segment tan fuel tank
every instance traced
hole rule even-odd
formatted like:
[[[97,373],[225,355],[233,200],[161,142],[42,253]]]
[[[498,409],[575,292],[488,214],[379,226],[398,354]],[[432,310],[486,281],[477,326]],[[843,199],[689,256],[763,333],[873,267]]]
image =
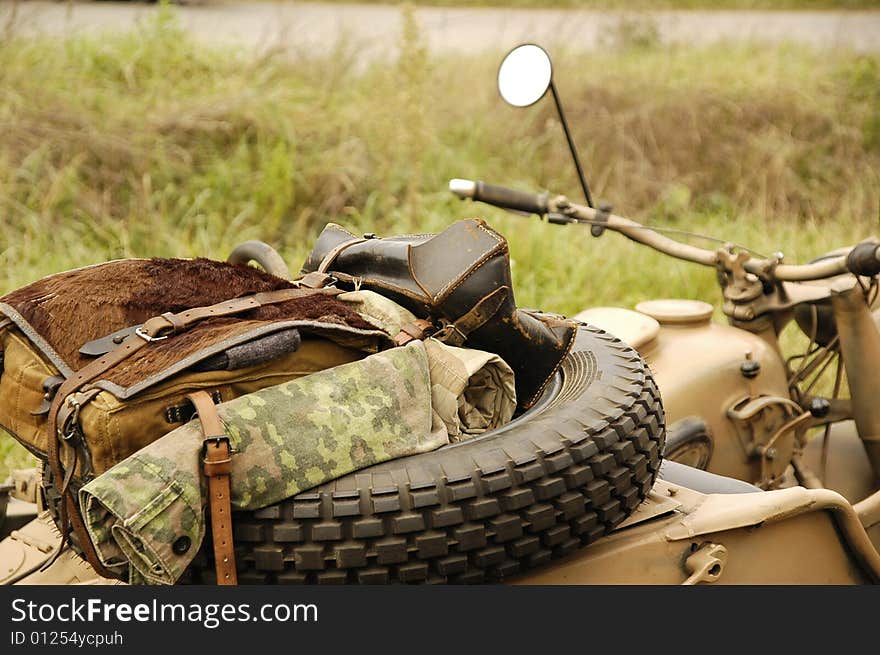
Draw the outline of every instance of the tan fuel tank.
[[[781,359],[767,341],[747,331],[711,321],[713,307],[703,302],[688,300],[654,300],[638,304],[635,310],[602,307],[586,310],[573,318],[601,327],[634,347],[647,361],[659,386],[670,426],[687,417],[699,417],[705,422],[712,436],[714,447],[708,468],[711,472],[756,483],[762,482],[761,448],[793,412],[788,396],[786,376]],[[787,435],[775,443],[770,473],[765,469],[763,477],[774,478],[783,474],[794,446],[794,435]]]

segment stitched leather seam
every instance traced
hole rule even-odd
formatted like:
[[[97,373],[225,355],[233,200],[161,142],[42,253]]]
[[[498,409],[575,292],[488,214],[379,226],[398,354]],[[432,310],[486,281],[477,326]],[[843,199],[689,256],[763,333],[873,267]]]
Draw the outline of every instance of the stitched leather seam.
[[[452,281],[445,287],[438,292],[437,296],[433,299],[435,303],[439,303],[454,292],[459,287],[477,270],[490,259],[496,255],[507,251],[507,243],[505,239],[499,235],[493,233],[488,230],[483,222],[479,221],[476,226],[485,232],[492,238],[496,240],[496,245],[488,251],[460,277]]]
[[[418,278],[413,267],[412,257],[413,249],[412,244],[407,244],[406,254],[407,252],[407,267],[410,275],[418,287],[422,290],[426,297],[432,298],[432,296],[430,292],[422,283]]]
[[[524,405],[524,408],[529,408],[540,396],[557,370],[559,369],[563,361],[570,353],[576,340],[577,332],[577,328],[576,324],[572,324],[575,329],[572,330],[570,338],[563,355],[559,359],[555,366],[547,374],[544,381],[536,391]]]

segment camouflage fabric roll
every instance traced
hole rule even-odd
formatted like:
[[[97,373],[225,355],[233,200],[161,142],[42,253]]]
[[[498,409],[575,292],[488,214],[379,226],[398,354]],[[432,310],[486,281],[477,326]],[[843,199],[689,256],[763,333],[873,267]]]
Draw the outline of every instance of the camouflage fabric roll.
[[[428,355],[432,390],[432,405],[436,420],[441,420],[446,426],[451,442],[457,442],[496,428],[510,420],[516,407],[515,381],[513,372],[503,359],[495,354],[479,350],[449,346],[434,339],[427,339],[425,343]],[[392,336],[398,333],[404,325],[416,322],[416,316],[400,305],[386,297],[368,289],[340,294],[337,299],[347,303],[362,316]]]
[[[508,422],[516,406],[513,375],[509,367],[496,355],[448,346],[431,339],[418,341],[222,403],[217,407],[233,447],[232,505],[235,510],[258,509],[348,473],[392,458],[429,451]],[[80,491],[80,501],[89,532],[103,563],[123,575],[128,568],[131,583],[172,584],[179,578],[197,551],[205,535],[204,489],[199,460],[203,438],[198,421],[192,421],[159,439],[90,482]],[[184,538],[192,545],[183,553],[172,546]]]
[[[511,420],[516,407],[516,397],[513,371],[498,355],[483,351],[450,346],[429,338],[425,343],[428,357],[432,394],[432,407],[436,420],[443,421],[451,442],[462,441],[505,424]]]
[[[218,410],[230,437],[233,450],[232,501],[233,509],[257,509],[358,469],[403,455],[428,451],[448,442],[444,425],[433,429],[427,356],[422,342],[413,342],[405,347],[393,349],[219,404]],[[169,585],[177,580],[198,550],[205,533],[204,490],[199,461],[203,438],[198,421],[192,421],[160,438],[81,488],[80,501],[91,537],[104,564],[122,573],[130,562],[135,570],[129,579]],[[191,543],[183,554],[174,544]]]

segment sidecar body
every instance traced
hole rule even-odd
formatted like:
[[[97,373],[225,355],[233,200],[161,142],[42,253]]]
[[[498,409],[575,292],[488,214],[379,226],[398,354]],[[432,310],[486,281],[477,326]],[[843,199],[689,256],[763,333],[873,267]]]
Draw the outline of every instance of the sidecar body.
[[[524,584],[759,584],[865,584],[880,581],[880,560],[849,502],[834,492],[800,487],[764,492],[750,485],[667,461],[651,495],[629,520],[613,533],[567,560],[560,561],[517,581]]]
[[[508,580],[513,584],[665,584],[862,584],[880,581],[880,560],[850,504],[835,492],[798,487],[764,492],[751,485],[672,462],[665,462],[650,495],[627,521],[606,536],[561,560]],[[84,560],[67,548],[51,565],[42,570],[61,540],[49,513],[44,512],[15,531],[4,530],[0,550],[0,585],[26,568],[33,572],[17,584],[122,584],[99,577]]]

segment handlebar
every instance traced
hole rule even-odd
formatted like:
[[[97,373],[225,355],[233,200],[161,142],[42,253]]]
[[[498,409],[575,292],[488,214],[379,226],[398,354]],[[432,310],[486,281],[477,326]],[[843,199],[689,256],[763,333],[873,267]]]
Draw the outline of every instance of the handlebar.
[[[518,191],[474,181],[454,179],[450,181],[449,189],[461,198],[470,198],[503,208],[529,212],[539,215],[562,215],[570,222],[599,225],[618,232],[634,241],[641,243],[667,255],[706,266],[717,267],[720,261],[719,252],[700,248],[671,239],[635,221],[596,209],[572,203],[562,196],[550,199],[548,194],[536,194]],[[742,263],[746,271],[764,277],[770,276],[781,281],[803,281],[823,279],[848,272],[860,275],[872,276],[880,273],[880,245],[872,242],[865,242],[839,256],[804,265],[785,265],[773,260],[751,258]]]
[[[488,184],[483,182],[458,179],[452,179],[449,184],[450,190],[461,198],[468,198],[506,209],[536,214],[540,216],[548,213],[548,207],[549,193],[537,194],[515,190],[500,186]]]

